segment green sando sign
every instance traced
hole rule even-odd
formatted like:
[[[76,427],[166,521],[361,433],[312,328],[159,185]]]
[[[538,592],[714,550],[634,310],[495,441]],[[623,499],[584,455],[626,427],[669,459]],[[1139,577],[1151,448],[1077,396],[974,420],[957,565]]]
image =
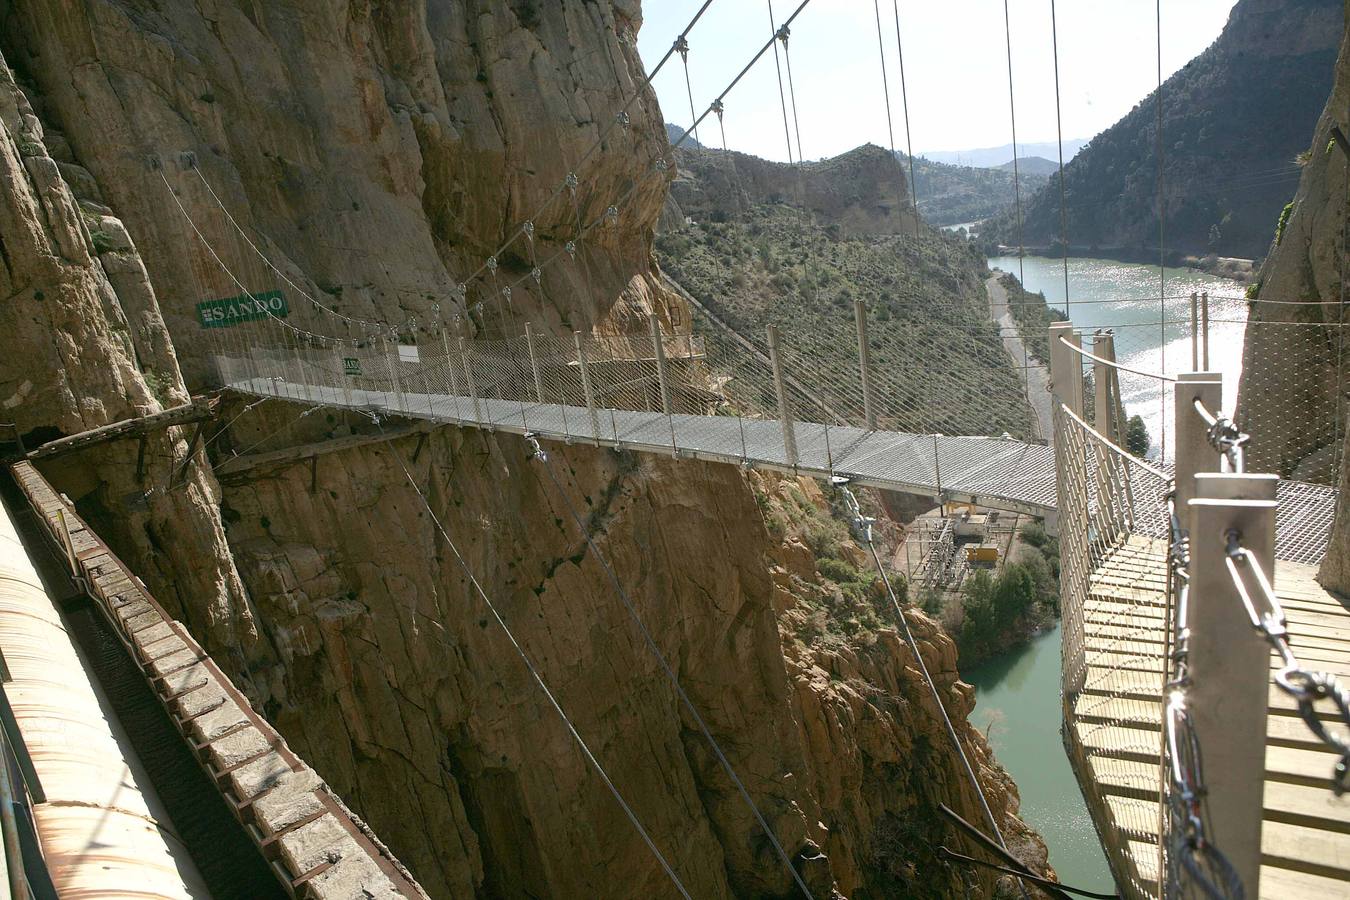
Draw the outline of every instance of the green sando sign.
[[[266,318],[270,316],[286,318],[290,309],[280,289],[266,292],[205,301],[197,304],[196,308],[202,328],[221,328]]]

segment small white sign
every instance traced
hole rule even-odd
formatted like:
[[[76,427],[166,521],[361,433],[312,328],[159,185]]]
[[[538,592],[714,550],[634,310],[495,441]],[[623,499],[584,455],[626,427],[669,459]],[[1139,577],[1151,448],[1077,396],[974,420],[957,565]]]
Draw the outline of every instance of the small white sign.
[[[417,345],[404,345],[400,344],[398,348],[400,361],[407,363],[419,363],[419,353]]]

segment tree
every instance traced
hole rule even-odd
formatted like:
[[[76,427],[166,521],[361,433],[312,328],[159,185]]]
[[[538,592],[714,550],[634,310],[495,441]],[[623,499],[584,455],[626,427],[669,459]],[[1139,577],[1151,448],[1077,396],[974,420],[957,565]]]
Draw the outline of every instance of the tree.
[[[1141,416],[1137,414],[1130,417],[1127,423],[1125,438],[1125,449],[1134,456],[1143,457],[1147,452],[1152,442],[1146,426]]]

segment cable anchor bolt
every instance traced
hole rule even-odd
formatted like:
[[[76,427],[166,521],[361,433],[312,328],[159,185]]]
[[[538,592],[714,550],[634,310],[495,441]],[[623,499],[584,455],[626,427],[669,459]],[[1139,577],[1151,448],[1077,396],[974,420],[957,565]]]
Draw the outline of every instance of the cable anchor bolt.
[[[577,249],[576,241],[569,241],[564,245],[564,249],[573,260],[575,260]]]
[[[491,271],[495,273],[498,267],[498,262],[496,256],[490,256],[486,261],[486,267]]]
[[[626,129],[632,123],[629,115],[626,111],[622,111],[617,114],[616,119],[617,124]]]
[[[535,232],[535,226],[532,221],[526,220],[522,226],[522,231],[527,238],[528,239],[533,240]]]

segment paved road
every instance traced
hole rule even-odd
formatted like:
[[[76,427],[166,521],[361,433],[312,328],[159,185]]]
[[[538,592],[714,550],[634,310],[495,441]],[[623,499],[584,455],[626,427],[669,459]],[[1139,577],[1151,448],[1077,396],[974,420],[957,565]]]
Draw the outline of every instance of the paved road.
[[[999,283],[999,274],[989,276],[986,282],[991,317],[1001,325],[1005,336],[1006,345],[1016,365],[1021,366],[1025,359],[1030,366],[1035,364],[1021,338],[1017,324],[1011,315],[1008,305],[1007,290]],[[1052,433],[1052,419],[1048,368],[1031,368],[1024,371],[1024,383],[1029,389],[1027,399],[1037,417],[1037,437],[1044,440]]]

